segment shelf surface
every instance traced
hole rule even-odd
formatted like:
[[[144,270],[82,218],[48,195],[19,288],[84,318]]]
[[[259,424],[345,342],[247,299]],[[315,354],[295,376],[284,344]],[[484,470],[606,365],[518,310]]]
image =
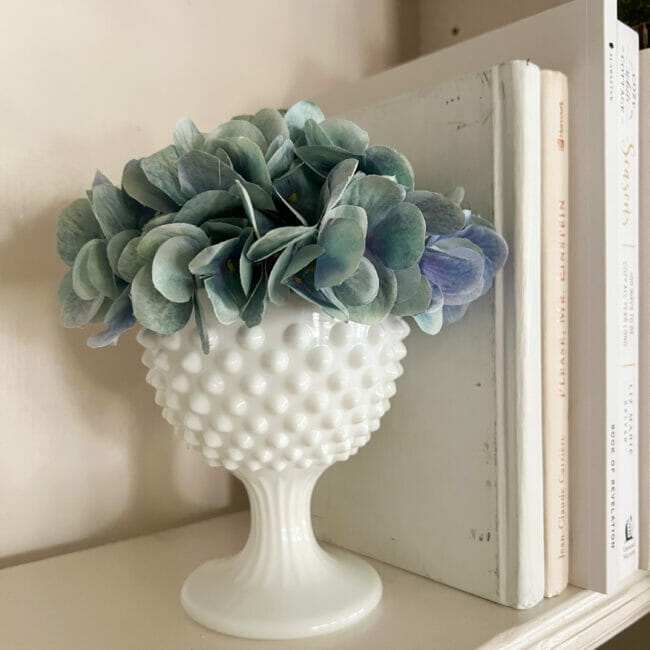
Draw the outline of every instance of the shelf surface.
[[[384,597],[377,609],[356,626],[325,636],[292,641],[262,642],[223,636],[197,625],[183,612],[178,595],[184,579],[196,566],[213,557],[233,554],[244,545],[250,523],[247,511],[36,562],[0,570],[0,647],[15,650],[174,650],[253,649],[266,647],[312,649],[432,650],[529,648],[533,647],[594,648],[650,611],[650,578],[646,572],[638,572],[623,591],[609,597],[570,587],[561,595],[526,611],[513,610],[456,590],[371,559],[384,583]]]

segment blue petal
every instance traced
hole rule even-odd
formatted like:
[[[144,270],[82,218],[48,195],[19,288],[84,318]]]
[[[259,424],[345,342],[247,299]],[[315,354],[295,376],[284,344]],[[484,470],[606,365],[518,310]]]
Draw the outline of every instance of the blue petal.
[[[453,323],[457,321],[462,318],[465,314],[468,308],[468,304],[463,305],[453,306],[445,305],[443,308],[443,321],[444,325]]]
[[[498,271],[503,267],[508,255],[508,247],[506,241],[495,231],[487,227],[475,224],[470,224],[455,236],[467,239],[482,249],[486,257],[491,261],[494,273]]]

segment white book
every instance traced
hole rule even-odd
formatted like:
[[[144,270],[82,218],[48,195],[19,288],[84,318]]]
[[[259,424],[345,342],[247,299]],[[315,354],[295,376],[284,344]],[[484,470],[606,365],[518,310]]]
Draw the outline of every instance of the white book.
[[[325,539],[504,604],[525,608],[534,605],[544,596],[541,418],[540,275],[540,79],[538,66],[522,61],[516,61],[345,114],[368,131],[373,142],[388,144],[403,152],[414,165],[417,186],[447,191],[460,184],[466,188],[464,206],[493,222],[510,246],[510,258],[496,279],[494,290],[471,306],[465,318],[432,337],[413,330],[406,342],[405,370],[391,408],[369,446],[353,460],[334,467],[323,477],[313,505],[317,533]]]
[[[616,527],[619,582],[638,569],[639,496],[638,489],[638,293],[638,153],[639,149],[638,128],[638,34],[619,21],[617,60],[618,83],[617,102],[618,129],[617,218],[617,302],[613,308],[617,324],[615,331],[618,345],[618,366],[613,373],[618,403],[616,477],[617,503]]]
[[[570,286],[572,317],[569,330],[571,407],[570,412],[570,512],[570,583],[599,591],[611,590],[618,585],[615,571],[617,556],[608,550],[609,517],[607,471],[609,457],[606,346],[606,229],[610,220],[615,224],[616,199],[616,34],[616,0],[575,0],[339,89],[317,100],[328,114],[339,114],[400,94],[467,74],[510,59],[531,59],[541,67],[562,71],[569,77],[571,98],[570,125],[572,144],[570,155],[571,194],[570,199]],[[465,547],[455,551],[449,545],[449,552],[437,561],[451,566],[445,572],[461,577],[469,560]],[[453,509],[457,498],[464,506],[468,500],[449,493],[444,473],[436,483],[436,490],[450,495],[445,508]],[[408,484],[392,486],[401,493],[401,503],[422,501],[417,489],[410,490]],[[490,508],[493,520],[497,516],[494,504],[487,506],[477,496],[465,515],[471,521],[481,506]],[[418,531],[400,530],[403,553],[411,557],[408,542]],[[440,451],[432,443],[425,457],[427,461]],[[432,159],[436,156],[434,137],[430,143]],[[345,498],[354,499],[356,483]],[[377,465],[374,476],[381,476],[383,466]],[[382,503],[376,502],[375,511],[382,510]],[[480,561],[472,567],[480,572]],[[392,513],[384,512],[381,517],[389,518]],[[482,570],[491,570],[487,561]],[[407,423],[409,414],[402,414]]]
[[[568,79],[564,73],[544,69],[541,73],[541,162],[542,176],[541,209],[542,231],[542,393],[544,474],[545,597],[551,597],[561,593],[568,584],[569,556],[569,351],[569,277],[569,112]]]
[[[640,157],[639,178],[640,182],[639,257],[640,264],[639,275],[639,296],[640,300],[639,323],[639,416],[640,492],[640,568],[650,570],[650,48],[640,51],[639,98],[639,146]]]

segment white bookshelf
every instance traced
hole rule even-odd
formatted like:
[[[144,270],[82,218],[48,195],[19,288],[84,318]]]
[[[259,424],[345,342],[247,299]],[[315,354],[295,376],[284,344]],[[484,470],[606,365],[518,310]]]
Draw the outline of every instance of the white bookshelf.
[[[379,607],[359,624],[341,632],[305,640],[273,642],[255,641],[224,636],[203,628],[186,616],[180,604],[179,591],[185,576],[200,563],[212,557],[234,553],[243,545],[248,531],[248,512],[242,512],[111,544],[0,570],[0,648],[15,650],[203,650],[231,650],[265,648],[313,650],[435,650],[542,648],[595,648],[650,611],[650,573],[638,572],[621,591],[609,597],[571,587],[562,594],[529,610],[517,611],[470,595],[382,563],[371,561],[382,577],[385,592]]]

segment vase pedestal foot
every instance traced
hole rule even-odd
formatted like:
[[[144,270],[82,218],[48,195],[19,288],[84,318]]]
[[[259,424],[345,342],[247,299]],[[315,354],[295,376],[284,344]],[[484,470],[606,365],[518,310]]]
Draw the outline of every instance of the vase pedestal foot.
[[[378,574],[368,563],[348,552],[336,549],[331,553],[321,550],[323,563],[321,571],[311,572],[302,579],[294,575],[285,584],[268,581],[257,583],[253,576],[241,578],[239,556],[208,561],[196,569],[185,581],[181,594],[183,607],[190,617],[208,628],[230,635],[263,639],[283,639],[307,637],[332,632],[355,623],[373,610],[381,599],[382,585]]]

